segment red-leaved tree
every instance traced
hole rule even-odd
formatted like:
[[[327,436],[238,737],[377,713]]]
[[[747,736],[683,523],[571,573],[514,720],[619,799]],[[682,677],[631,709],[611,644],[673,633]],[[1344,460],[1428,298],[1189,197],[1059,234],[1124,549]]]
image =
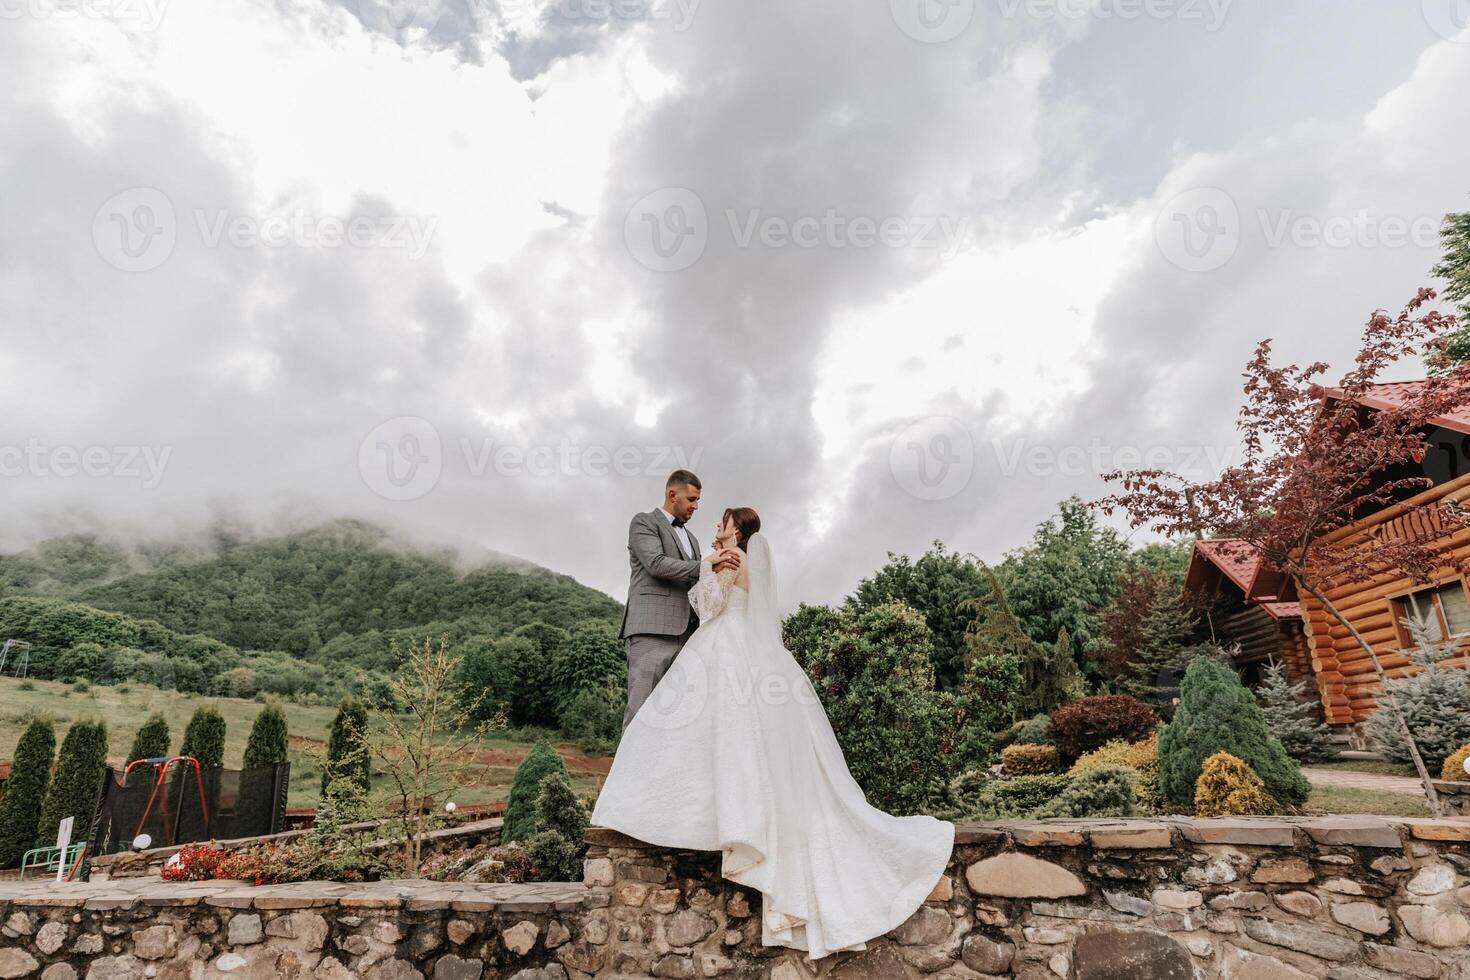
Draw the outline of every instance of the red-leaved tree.
[[[1442,350],[1455,318],[1424,309],[1436,293],[1423,288],[1399,315],[1377,311],[1367,323],[1353,368],[1332,388],[1320,383],[1328,364],[1274,366],[1269,339],[1260,343],[1244,374],[1245,401],[1237,421],[1243,442],[1240,461],[1210,481],[1194,482],[1164,470],[1118,471],[1105,476],[1122,490],[1095,502],[1106,511],[1125,510],[1134,527],[1147,526],[1165,535],[1224,536],[1238,539],[1241,557],[1259,553],[1265,567],[1290,577],[1354,637],[1375,669],[1387,709],[1394,712],[1435,815],[1441,811],[1430,777],[1376,652],[1327,595],[1338,588],[1392,574],[1424,584],[1447,572],[1463,573],[1463,563],[1443,548],[1443,538],[1470,525],[1470,513],[1446,498],[1417,504],[1406,502],[1432,485],[1420,466],[1427,448],[1425,437],[1441,417],[1470,403],[1470,365],[1462,364],[1415,384],[1394,386],[1394,399],[1370,410],[1364,406],[1385,370],[1400,360],[1434,356]],[[1344,530],[1365,516],[1392,505],[1406,518],[1394,521],[1394,534],[1356,535]]]

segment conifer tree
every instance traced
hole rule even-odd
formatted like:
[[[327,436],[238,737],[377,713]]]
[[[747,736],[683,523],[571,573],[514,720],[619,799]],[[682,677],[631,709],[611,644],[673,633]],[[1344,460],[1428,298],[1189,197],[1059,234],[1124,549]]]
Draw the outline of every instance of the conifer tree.
[[[17,864],[25,852],[34,846],[42,803],[46,796],[56,745],[54,727],[50,719],[36,718],[30,722],[15,748],[10,777],[6,781],[4,795],[0,799],[0,868]]]
[[[137,732],[127,759],[128,763],[139,760],[164,757],[169,754],[170,732],[167,721],[163,715],[154,713]]]
[[[287,720],[283,710],[278,704],[268,704],[255,718],[248,738],[243,761],[243,769],[263,768],[287,761],[287,753],[289,741]]]
[[[100,721],[78,721],[71,725],[63,741],[57,763],[55,775],[47,791],[37,826],[36,846],[54,846],[58,827],[62,819],[70,816],[75,818],[74,841],[82,833],[93,817],[106,766],[108,743],[106,725]]]
[[[1305,762],[1331,758],[1335,753],[1329,727],[1318,718],[1315,705],[1307,698],[1304,681],[1293,685],[1289,683],[1282,665],[1271,660],[1262,674],[1262,682],[1257,692],[1269,729],[1293,758]]]

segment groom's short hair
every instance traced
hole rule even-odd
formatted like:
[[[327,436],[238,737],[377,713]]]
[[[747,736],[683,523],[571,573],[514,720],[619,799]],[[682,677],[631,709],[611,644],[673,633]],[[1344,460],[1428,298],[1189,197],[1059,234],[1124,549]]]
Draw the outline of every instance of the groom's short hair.
[[[672,472],[669,476],[666,483],[666,490],[677,487],[692,486],[702,490],[702,485],[699,479],[693,472],[683,469],[679,469]]]

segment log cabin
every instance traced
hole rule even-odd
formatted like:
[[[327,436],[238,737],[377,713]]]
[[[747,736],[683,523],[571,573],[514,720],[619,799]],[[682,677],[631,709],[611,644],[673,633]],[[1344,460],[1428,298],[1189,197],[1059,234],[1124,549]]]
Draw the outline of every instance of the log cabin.
[[[1316,688],[1324,719],[1357,748],[1367,747],[1359,726],[1376,708],[1374,693],[1379,686],[1371,661],[1347,629],[1314,597],[1260,568],[1260,561],[1216,541],[1197,541],[1185,588],[1215,598],[1211,622],[1221,643],[1241,642],[1240,669],[1249,683],[1255,666],[1270,656],[1280,657],[1291,681],[1310,680]],[[1432,615],[1442,633],[1470,653],[1470,598],[1465,577],[1446,570],[1432,583],[1415,583],[1406,575],[1389,573],[1368,581],[1325,590],[1328,598],[1373,648],[1390,678],[1404,677],[1415,671],[1403,650],[1412,645],[1402,620],[1413,610]],[[1414,521],[1417,531],[1437,533],[1415,509],[1437,502],[1470,502],[1470,405],[1440,419],[1424,434],[1427,447],[1422,463],[1393,477],[1418,476],[1432,481],[1430,487],[1364,516],[1327,536],[1333,540],[1403,533],[1406,521]],[[1420,381],[1378,385],[1361,402],[1367,410],[1394,406]],[[1470,531],[1449,529],[1443,534],[1442,551],[1470,563]],[[1464,654],[1447,662],[1465,668]]]

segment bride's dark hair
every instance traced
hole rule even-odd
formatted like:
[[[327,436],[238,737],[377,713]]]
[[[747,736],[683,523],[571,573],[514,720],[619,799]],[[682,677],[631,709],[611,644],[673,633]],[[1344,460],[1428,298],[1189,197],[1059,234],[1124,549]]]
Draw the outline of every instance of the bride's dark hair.
[[[728,508],[724,513],[721,524],[733,518],[737,529],[737,546],[744,552],[750,536],[758,532],[761,527],[761,520],[759,514],[752,508],[746,507]]]

